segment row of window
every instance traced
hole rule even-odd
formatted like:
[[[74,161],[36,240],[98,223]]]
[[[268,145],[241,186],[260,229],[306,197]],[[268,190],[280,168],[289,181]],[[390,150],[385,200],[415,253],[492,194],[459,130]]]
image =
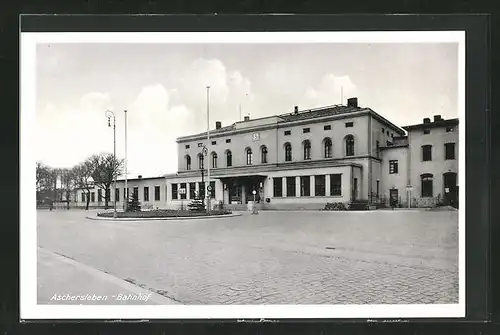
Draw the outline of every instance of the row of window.
[[[451,160],[455,159],[455,143],[446,143],[444,144],[445,148],[445,160]],[[432,145],[423,145],[422,148],[422,161],[432,161]]]
[[[150,201],[150,192],[148,186],[143,186],[143,201]],[[154,197],[155,201],[161,201],[160,192],[160,186],[154,186]],[[116,187],[115,192],[115,199],[120,202],[120,189]],[[102,202],[103,200],[102,194],[102,190],[100,188],[98,191],[98,202]],[[134,186],[133,190],[133,194],[138,198],[139,192],[139,188]],[[90,192],[90,202],[95,202],[95,192]],[[86,203],[86,194],[82,192],[81,197],[81,201]],[[125,194],[125,188],[123,188],[124,200],[128,197]],[[129,195],[129,191],[127,191],[127,195]]]
[[[187,199],[188,188],[189,186],[189,199],[194,199],[198,197],[203,199],[205,196],[205,182],[198,182],[199,191],[197,195],[196,189],[196,185],[195,181],[190,183],[171,184],[171,195],[173,200],[180,198],[181,199]],[[210,198],[215,198],[215,180],[210,182],[211,189],[210,194]]]
[[[353,135],[347,135],[345,138],[345,156],[355,156],[355,143]],[[332,158],[332,140],[326,137],[323,141],[323,158]],[[311,143],[308,139],[302,142],[303,154],[303,160],[311,160]],[[260,147],[260,163],[264,164],[268,163],[268,148],[264,145]],[[292,161],[292,146],[288,141],[284,146],[285,161],[288,162]],[[248,148],[245,150],[246,158],[246,165],[250,165],[254,164],[253,153],[252,148]],[[218,156],[214,151],[211,155],[211,168],[218,168]],[[230,150],[226,150],[226,167],[232,167],[232,153]],[[198,156],[198,169],[204,169],[204,156],[201,152]],[[185,155],[186,170],[191,170],[191,156]]]
[[[447,133],[454,132],[454,127],[450,126],[448,126],[447,128],[446,126],[446,131]],[[424,129],[423,132],[424,135],[430,134],[431,130],[429,129]]]
[[[296,197],[296,184],[297,180],[296,177],[285,177],[286,187],[286,195],[283,194],[283,178],[279,177],[275,177],[273,180],[273,197]],[[329,196],[341,196],[342,174],[330,174],[330,192]],[[314,175],[314,196],[326,196],[326,175]],[[311,196],[311,176],[300,176],[300,196],[303,197]]]

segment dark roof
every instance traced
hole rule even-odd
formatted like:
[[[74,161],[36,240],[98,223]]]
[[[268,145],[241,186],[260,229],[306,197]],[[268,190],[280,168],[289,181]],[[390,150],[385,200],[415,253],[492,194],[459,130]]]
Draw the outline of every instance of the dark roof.
[[[436,128],[440,127],[444,127],[457,125],[459,124],[459,120],[460,119],[456,118],[455,119],[441,120],[428,123],[423,123],[412,125],[401,127],[407,131],[422,129]]]
[[[162,176],[158,176],[156,177],[151,177],[133,178],[128,178],[127,181],[131,181],[146,180],[163,179],[165,178]],[[117,182],[123,182],[125,181],[124,177],[123,179],[117,179]]]
[[[365,108],[347,106],[339,105],[334,105],[336,106],[331,106],[318,109],[308,110],[304,111],[300,111],[297,113],[290,113],[279,115],[277,116],[284,120],[279,122],[288,122],[300,120],[304,120],[329,116],[356,112],[366,110]]]
[[[236,129],[235,128],[235,124],[233,124],[228,126],[227,126],[219,128],[220,129],[212,129],[210,130],[210,134],[217,134],[219,133],[228,131]],[[207,132],[205,132],[207,131],[203,132],[186,136],[179,137],[178,140],[181,140],[186,137],[193,137],[202,136],[206,136]]]

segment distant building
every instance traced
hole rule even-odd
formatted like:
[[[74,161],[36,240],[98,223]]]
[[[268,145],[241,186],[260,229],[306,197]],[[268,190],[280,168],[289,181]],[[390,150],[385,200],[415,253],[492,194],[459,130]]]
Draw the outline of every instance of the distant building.
[[[244,120],[225,127],[217,121],[208,141],[206,132],[178,138],[178,173],[160,177],[128,179],[129,192],[137,192],[143,208],[180,208],[199,195],[204,197],[208,184],[207,168],[210,167],[211,200],[214,205],[220,202],[230,207],[243,209],[255,199],[263,209],[319,209],[332,202],[350,203],[356,201],[388,204],[393,198],[399,206],[426,207],[439,203],[458,204],[458,119],[444,120],[438,115],[432,121],[426,118],[422,124],[399,127],[369,108],[358,106],[358,98],[351,98],[346,105],[338,105],[300,111],[297,106],[289,113],[251,120],[247,115]],[[119,205],[123,209],[124,181],[120,180],[118,184]],[[91,204],[100,203],[98,195],[94,195]],[[79,194],[79,201],[84,203],[84,196]]]

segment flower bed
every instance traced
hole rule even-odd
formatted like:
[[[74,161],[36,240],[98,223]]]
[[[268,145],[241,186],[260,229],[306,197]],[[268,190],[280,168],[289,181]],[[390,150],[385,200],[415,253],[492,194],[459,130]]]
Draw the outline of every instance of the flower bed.
[[[167,218],[178,217],[194,217],[207,216],[206,212],[202,211],[192,211],[186,210],[182,211],[178,210],[155,210],[151,211],[125,212],[117,212],[117,218],[156,218],[163,217]],[[210,216],[219,215],[225,215],[233,213],[227,210],[214,210],[210,212]],[[97,216],[102,217],[106,217],[113,218],[113,212],[104,212],[102,213],[98,213]]]

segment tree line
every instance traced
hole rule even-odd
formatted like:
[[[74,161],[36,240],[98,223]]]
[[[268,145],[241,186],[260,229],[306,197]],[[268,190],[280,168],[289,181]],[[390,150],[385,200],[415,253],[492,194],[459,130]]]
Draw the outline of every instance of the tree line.
[[[87,211],[90,203],[90,195],[92,190],[95,186],[99,187],[105,191],[104,199],[106,208],[108,208],[110,198],[111,186],[116,178],[122,175],[124,164],[124,159],[115,158],[113,154],[105,153],[90,156],[82,162],[70,168],[54,168],[37,161],[36,171],[37,204],[47,201],[52,202],[58,201],[64,195],[69,210],[71,196],[79,189],[85,193],[86,205]]]

